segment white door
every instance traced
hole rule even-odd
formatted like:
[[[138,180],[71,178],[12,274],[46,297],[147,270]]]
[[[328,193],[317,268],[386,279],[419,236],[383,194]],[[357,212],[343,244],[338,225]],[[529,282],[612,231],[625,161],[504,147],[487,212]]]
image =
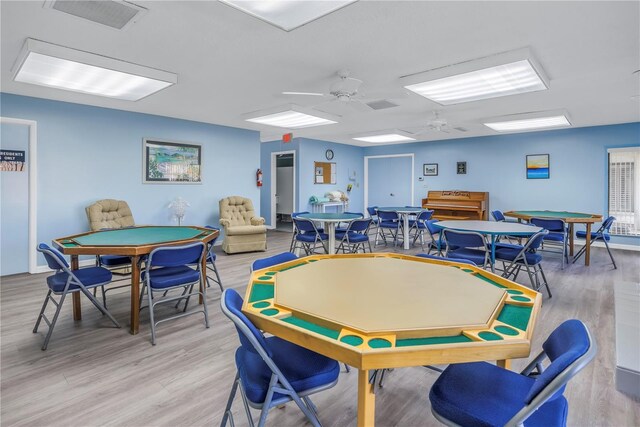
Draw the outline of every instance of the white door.
[[[0,208],[0,276],[28,272],[29,266],[28,228],[29,224],[29,181],[28,170],[30,162],[29,155],[29,126],[20,124],[8,123],[0,123],[0,149],[15,152],[25,152],[25,161],[22,165],[18,163],[10,164],[5,164],[0,172],[0,189],[1,193]]]
[[[367,206],[385,206],[389,207],[402,206],[408,206],[413,204],[413,157],[405,156],[400,157],[371,157],[366,160],[368,162],[367,173]]]

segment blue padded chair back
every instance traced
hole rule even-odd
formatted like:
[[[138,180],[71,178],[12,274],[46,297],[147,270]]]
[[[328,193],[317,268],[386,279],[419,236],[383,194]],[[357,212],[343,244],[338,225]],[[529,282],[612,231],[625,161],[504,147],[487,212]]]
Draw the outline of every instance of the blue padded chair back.
[[[438,222],[440,220],[434,219],[432,220],[430,220],[426,221],[426,226],[430,234],[433,235],[438,233],[442,230],[439,228],[434,226],[434,224]]]
[[[243,300],[241,296],[233,289],[225,289],[221,298],[221,305],[224,314],[231,319],[236,327],[241,345],[248,351],[259,354],[254,345],[247,336],[248,333],[255,339],[260,347],[266,352],[269,357],[272,357],[272,354],[263,335],[247,317],[241,311]],[[231,313],[234,317],[228,316],[227,311]]]
[[[463,232],[447,229],[442,230],[447,246],[454,246],[458,248],[474,248],[479,247],[486,248],[486,243],[482,235],[478,233],[472,232]]]
[[[69,265],[64,257],[60,252],[44,243],[40,243],[36,249],[43,254],[48,265],[48,267],[55,271],[63,270],[69,268]]]
[[[354,220],[349,224],[348,231],[351,232],[357,232],[361,233],[365,231],[369,228],[371,222],[371,218],[363,218],[365,219],[360,219]]]
[[[161,247],[153,250],[149,255],[147,271],[152,267],[173,267],[198,263],[199,266],[201,262],[204,250],[204,244],[200,242],[180,246]]]
[[[608,216],[610,217],[606,218],[601,227],[603,234],[608,234],[612,225],[616,219],[616,218],[612,216]]]
[[[315,226],[312,221],[302,218],[291,217],[297,229],[302,232],[310,232],[315,233],[317,230]]]
[[[275,265],[298,259],[298,256],[290,252],[284,252],[270,257],[259,259],[253,262],[252,267],[252,271],[261,269],[269,267]]]
[[[398,216],[397,212],[393,211],[384,211],[378,210],[378,216],[381,221],[393,221],[398,220]]]
[[[470,260],[457,258],[448,258],[430,254],[420,253],[415,255],[415,256],[424,258],[428,259],[439,260],[469,264],[475,266],[476,266],[476,264]]]
[[[491,212],[491,214],[495,221],[500,222],[506,221],[506,219],[502,211],[498,210],[495,210]]]
[[[434,212],[433,210],[424,210],[420,212],[416,219],[418,221],[426,221],[430,220]]]
[[[294,218],[302,214],[307,214],[310,212],[308,211],[302,211],[300,212],[293,212],[291,215],[292,218]]]
[[[366,208],[369,215],[372,217],[377,215],[377,206],[371,206]]]
[[[587,353],[591,349],[591,354],[578,366],[574,367],[574,373],[569,372],[566,376],[560,389],[558,395],[561,393],[569,379],[590,361],[595,354],[595,345],[592,341],[588,329],[581,321],[574,319],[566,321],[554,330],[544,343],[542,347],[544,352],[552,363],[536,379],[528,393],[524,401],[528,404],[557,377],[561,374],[572,364]]]
[[[526,249],[537,250],[541,245],[545,236],[549,235],[549,231],[545,229],[531,236],[525,245]]]
[[[532,218],[531,218],[530,223],[539,227],[541,227],[553,232],[565,232],[565,223],[563,220],[559,219]]]

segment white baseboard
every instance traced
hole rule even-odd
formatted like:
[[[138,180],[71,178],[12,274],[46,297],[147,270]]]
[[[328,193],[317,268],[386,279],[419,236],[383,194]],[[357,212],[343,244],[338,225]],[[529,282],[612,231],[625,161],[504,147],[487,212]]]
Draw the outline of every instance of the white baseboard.
[[[633,245],[617,243],[613,243],[609,242],[609,247],[612,249],[616,249],[634,251],[640,251],[640,245]],[[584,246],[586,240],[580,239],[574,239],[574,245],[578,248],[580,246]],[[592,243],[592,247],[596,247],[605,248],[605,244],[600,241]]]

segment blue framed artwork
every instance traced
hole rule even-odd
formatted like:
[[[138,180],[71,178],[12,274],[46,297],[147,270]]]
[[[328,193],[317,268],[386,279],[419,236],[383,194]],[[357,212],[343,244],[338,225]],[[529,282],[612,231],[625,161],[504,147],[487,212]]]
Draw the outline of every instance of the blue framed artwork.
[[[549,154],[536,154],[532,155],[526,155],[526,175],[527,179],[549,179],[550,175]]]

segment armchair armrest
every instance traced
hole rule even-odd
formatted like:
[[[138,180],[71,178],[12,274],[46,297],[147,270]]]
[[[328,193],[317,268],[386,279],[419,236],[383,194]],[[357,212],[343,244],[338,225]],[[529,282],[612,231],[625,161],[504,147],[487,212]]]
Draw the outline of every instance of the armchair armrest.
[[[230,220],[228,219],[220,219],[219,221],[220,225],[224,227],[228,227],[230,224]]]
[[[265,221],[265,219],[261,217],[253,217],[249,220],[251,221],[251,225],[264,225]]]

